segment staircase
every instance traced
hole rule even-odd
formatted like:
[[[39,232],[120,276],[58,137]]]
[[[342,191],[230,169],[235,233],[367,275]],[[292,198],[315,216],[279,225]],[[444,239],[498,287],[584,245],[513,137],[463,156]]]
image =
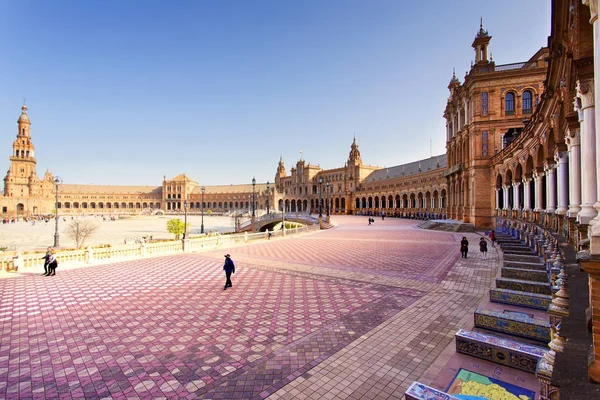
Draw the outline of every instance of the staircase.
[[[474,314],[474,327],[470,329],[460,329],[455,336],[456,352],[524,371],[535,375],[537,370],[546,368],[544,356],[549,350],[547,343],[551,341],[550,321],[547,312],[552,300],[552,291],[550,273],[543,261],[530,247],[510,235],[497,233],[496,239],[503,256],[503,265],[494,285],[490,290],[490,302],[483,308],[478,308]],[[455,399],[456,398],[441,391],[414,381],[405,394],[407,400]]]

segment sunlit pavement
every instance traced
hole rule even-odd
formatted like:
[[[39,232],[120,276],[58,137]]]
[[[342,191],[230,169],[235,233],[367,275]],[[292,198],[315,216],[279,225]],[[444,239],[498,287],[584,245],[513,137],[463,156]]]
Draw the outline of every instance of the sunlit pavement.
[[[458,240],[464,235],[419,230],[415,221],[386,218],[368,226],[366,217],[335,217],[336,229],[229,249],[63,270],[51,277],[28,273],[0,280],[0,398],[70,399],[87,398],[189,398],[234,399],[269,398],[400,398],[413,380],[432,381],[448,360],[441,352],[453,339],[453,333],[465,323],[489,287],[497,265],[494,256],[483,262],[460,259]],[[230,253],[237,266],[232,288],[223,291],[225,279],[222,267],[224,253]],[[475,245],[476,234],[467,234]]]

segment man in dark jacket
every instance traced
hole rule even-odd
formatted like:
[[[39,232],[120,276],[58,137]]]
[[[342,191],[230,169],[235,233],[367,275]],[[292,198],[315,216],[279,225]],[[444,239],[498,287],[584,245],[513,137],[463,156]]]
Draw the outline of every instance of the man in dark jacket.
[[[235,273],[235,266],[229,254],[225,254],[225,260],[223,269],[225,270],[226,276],[226,283],[224,287],[225,291],[228,287],[232,287],[231,276],[231,274]]]

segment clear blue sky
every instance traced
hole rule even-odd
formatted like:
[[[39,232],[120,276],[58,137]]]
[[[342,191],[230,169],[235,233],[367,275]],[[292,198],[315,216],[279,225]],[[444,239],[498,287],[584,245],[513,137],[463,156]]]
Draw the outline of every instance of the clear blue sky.
[[[492,38],[490,49],[497,64],[525,61],[546,44],[550,31],[550,0],[457,1],[341,0],[135,1],[100,0],[0,1],[0,54],[0,168],[8,169],[12,143],[17,133],[17,120],[24,97],[29,108],[39,176],[47,169],[72,184],[160,185],[165,173],[169,179],[182,172],[205,185],[249,183],[254,175],[259,182],[272,181],[281,154],[288,172],[300,157],[325,169],[344,166],[355,134],[364,163],[388,167],[430,157],[430,138],[434,155],[445,153],[445,122],[442,116],[448,96],[447,88],[454,66],[461,82],[475,55],[470,46],[478,30],[480,17]]]

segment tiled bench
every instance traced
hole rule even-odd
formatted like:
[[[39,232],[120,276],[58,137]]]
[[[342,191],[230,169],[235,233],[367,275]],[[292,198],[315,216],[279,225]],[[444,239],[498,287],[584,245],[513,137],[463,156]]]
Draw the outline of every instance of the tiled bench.
[[[502,289],[506,289],[525,292],[549,295],[552,294],[551,288],[549,283],[534,282],[525,280],[506,278],[496,278],[496,287]]]
[[[533,309],[548,310],[550,304],[553,296],[549,295],[540,294],[504,289],[495,288],[490,290],[490,301],[494,303],[498,303],[514,305]]]
[[[502,248],[504,255],[508,255],[527,256],[534,256],[538,257],[529,248],[521,249],[515,249],[511,248],[511,249]]]
[[[534,374],[539,360],[548,350],[542,347],[534,346],[527,344],[481,332],[469,331],[461,329],[457,333],[455,337],[456,343],[456,352],[472,356],[525,371]]]
[[[436,389],[432,388],[421,383],[414,381],[405,393],[406,400],[460,400],[455,397]]]
[[[504,254],[503,257],[504,261],[508,261],[527,262],[540,263],[541,260],[539,256],[533,255],[524,255],[508,254]]]
[[[546,345],[550,340],[550,326],[549,322],[528,317],[478,308],[474,314],[474,319],[475,327],[499,332],[542,342]]]
[[[537,282],[545,283],[549,284],[549,280],[548,273],[545,271],[534,270],[517,268],[503,267],[501,270],[501,276],[504,278],[516,279]]]
[[[504,261],[504,265],[505,267],[514,268],[529,269],[534,270],[546,271],[546,267],[543,263],[539,262],[531,263],[533,262],[526,262],[508,261]]]

